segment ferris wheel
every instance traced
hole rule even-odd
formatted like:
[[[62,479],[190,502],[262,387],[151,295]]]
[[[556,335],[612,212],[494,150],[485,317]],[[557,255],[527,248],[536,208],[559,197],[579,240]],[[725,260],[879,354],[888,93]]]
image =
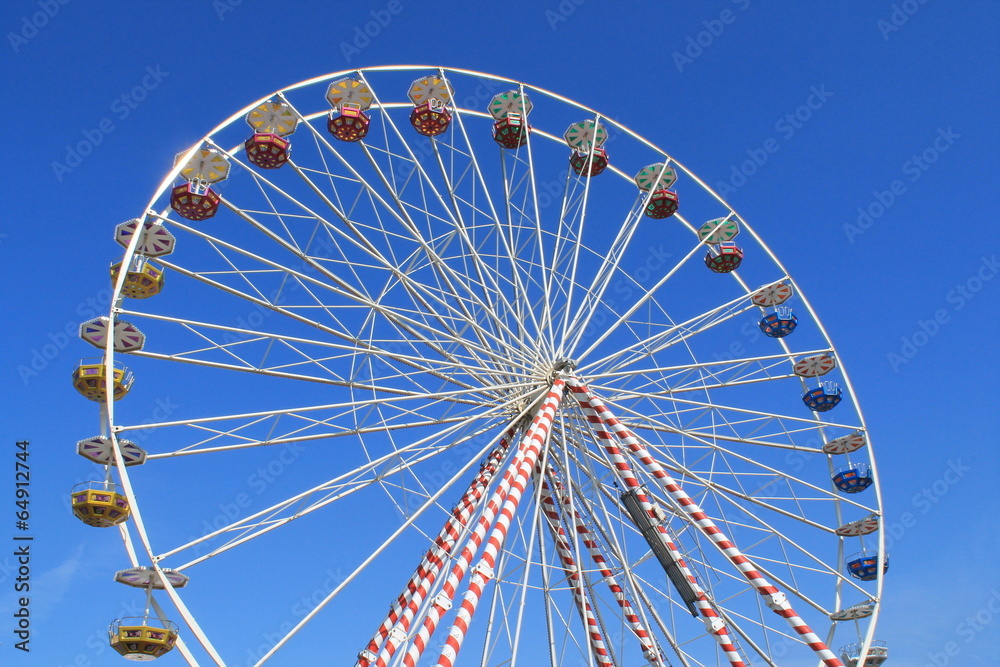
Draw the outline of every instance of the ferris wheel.
[[[77,452],[103,467],[105,479],[73,489],[73,512],[91,527],[118,527],[125,546],[116,581],[145,591],[145,612],[111,624],[110,644],[126,658],[195,664],[508,665],[879,665],[888,653],[874,635],[887,560],[878,481],[864,421],[839,357],[810,304],[754,228],[675,158],[601,112],[529,84],[466,70],[398,65],[340,72],[293,85],[241,108],[178,158],[143,213],[113,229],[124,252],[110,268],[115,297],[108,316],[82,323],[81,336],[100,350],[73,372],[75,388],[100,405],[100,433],[83,433]],[[604,81],[611,105],[615,82]]]

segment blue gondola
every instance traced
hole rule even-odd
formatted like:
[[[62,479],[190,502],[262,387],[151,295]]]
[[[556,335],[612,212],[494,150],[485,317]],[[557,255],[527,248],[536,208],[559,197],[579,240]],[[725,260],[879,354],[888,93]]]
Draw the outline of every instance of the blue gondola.
[[[772,312],[766,315],[760,320],[759,325],[762,332],[766,335],[773,338],[782,338],[792,333],[797,325],[797,318],[792,309],[786,306],[779,306]]]
[[[875,580],[877,576],[879,555],[877,551],[865,551],[854,555],[847,561],[847,568],[849,573],[854,577],[863,581],[868,581]],[[884,558],[883,569],[883,574],[889,569],[889,556],[887,553]]]
[[[858,493],[865,490],[873,483],[873,478],[868,464],[853,464],[844,466],[838,469],[833,477],[833,481],[840,490],[846,493]]]
[[[816,412],[823,412],[831,410],[841,402],[842,398],[842,390],[836,382],[831,381],[827,381],[808,391],[802,396],[802,400],[809,409]]]

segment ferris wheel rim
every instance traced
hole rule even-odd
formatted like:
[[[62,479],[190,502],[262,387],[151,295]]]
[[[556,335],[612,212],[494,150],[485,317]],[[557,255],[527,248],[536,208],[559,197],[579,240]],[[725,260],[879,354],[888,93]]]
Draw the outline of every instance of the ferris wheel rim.
[[[519,86],[526,89],[543,93],[561,102],[570,104],[608,122],[633,138],[643,143],[661,155],[664,160],[677,164],[680,169],[727,208],[731,215],[735,217],[767,253],[771,261],[777,265],[783,274],[783,279],[792,284],[798,297],[805,305],[812,322],[818,326],[829,347],[829,351],[839,359],[826,331],[812,307],[778,259],[743,219],[708,186],[671,156],[627,128],[595,111],[557,94],[510,79],[473,71],[453,68],[438,68],[414,65],[409,66],[389,66],[346,70],[306,80],[279,90],[249,105],[229,118],[214,129],[185,154],[190,157],[200,146],[210,144],[214,135],[240,119],[250,110],[261,103],[283,93],[355,73],[391,71],[430,70],[436,69],[442,72],[452,72],[478,76]],[[183,165],[182,159],[162,182],[147,208],[147,215],[166,220],[168,215],[159,215],[152,213],[154,204],[161,199],[176,177]],[[123,270],[116,281],[111,317],[115,318],[121,307],[125,273]],[[842,376],[848,388],[861,428],[867,431],[856,395],[851,389],[849,378],[841,363]],[[148,555],[153,556],[154,552],[147,543],[148,537],[142,523],[138,505],[135,505],[136,526],[142,541],[147,547]],[[111,426],[115,427],[113,402],[110,390],[111,386],[110,373],[107,373],[108,379],[107,419]],[[124,262],[129,262],[134,255],[140,234],[135,234],[125,252]],[[109,339],[105,352],[105,363],[108,368],[113,364],[115,351]],[[119,467],[119,472],[128,495],[134,499],[134,494],[123,467]],[[182,607],[183,603],[168,585],[168,593],[175,605]],[[879,551],[884,553],[884,533],[879,531]],[[876,598],[880,596],[883,581],[881,575],[877,579],[877,589]],[[868,456],[874,471],[874,456],[869,448]],[[116,433],[112,427],[111,437],[118,447]],[[881,508],[881,495],[876,496],[876,506]],[[875,494],[880,494],[879,485],[876,484]],[[303,118],[317,118],[320,113]],[[158,568],[157,560],[153,560],[154,566]],[[559,141],[553,134],[548,137]],[[475,111],[469,110],[471,115],[477,115]],[[786,354],[793,354],[785,347]],[[119,460],[123,459],[119,450]],[[874,612],[878,614],[878,604]],[[540,130],[537,134],[545,136]],[[478,111],[478,115],[486,115]],[[870,627],[873,632],[874,623]],[[867,640],[871,639],[870,632]]]

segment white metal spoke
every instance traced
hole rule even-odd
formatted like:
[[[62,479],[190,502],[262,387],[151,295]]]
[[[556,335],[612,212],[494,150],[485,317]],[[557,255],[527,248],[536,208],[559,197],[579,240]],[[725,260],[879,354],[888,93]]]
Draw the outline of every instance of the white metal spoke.
[[[199,585],[190,592],[167,583],[155,615],[184,625],[177,653],[188,664],[235,664],[233,637],[272,632],[244,610],[283,607],[321,577],[326,580],[251,664],[313,664],[317,642],[326,644],[324,660],[361,667],[556,665],[739,667],[806,660],[823,641],[871,645],[880,610],[885,558],[879,485],[864,420],[835,348],[799,287],[753,228],[681,162],[603,113],[529,84],[454,68],[387,66],[330,74],[284,88],[237,111],[177,160],[135,225],[120,227],[115,238],[126,246],[107,319],[87,322],[85,339],[102,347],[101,378],[74,377],[79,391],[101,400],[100,435],[80,442],[81,453],[105,463],[106,485],[131,512],[120,526],[126,562],[158,571],[181,570]],[[590,173],[599,151],[572,138],[589,123],[617,141],[601,174]],[[744,249],[728,266],[713,261],[726,234]],[[673,173],[681,209],[657,208]],[[876,552],[875,564],[844,566],[855,551]],[[332,574],[328,534],[339,535],[336,562],[348,572]],[[818,653],[826,667],[841,663],[825,646]],[[226,616],[212,600],[226,599],[234,612]],[[270,561],[283,549],[280,575]]]
[[[408,444],[326,482],[285,499],[271,506],[221,528],[198,539],[173,549],[158,556],[162,559],[220,535],[237,531],[244,531],[197,562],[238,545],[312,512],[374,484],[391,485],[386,481],[406,472],[416,465],[492,430],[489,424],[476,433],[453,440],[442,440],[473,420],[465,419],[462,423],[448,426],[428,440],[421,440]],[[287,516],[281,517],[280,512],[287,512]],[[178,569],[189,567],[191,562]]]

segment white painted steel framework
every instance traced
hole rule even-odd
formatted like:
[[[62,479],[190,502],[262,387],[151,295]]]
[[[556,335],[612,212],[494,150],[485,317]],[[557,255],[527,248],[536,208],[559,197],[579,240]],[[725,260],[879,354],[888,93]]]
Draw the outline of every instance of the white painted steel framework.
[[[170,210],[169,197],[181,166],[167,174],[141,219],[165,226],[177,239],[175,252],[149,260],[167,271],[163,292],[147,299],[124,298],[125,271],[117,278],[111,317],[139,326],[147,338],[143,350],[124,355],[105,345],[105,364],[125,361],[138,379],[126,399],[101,405],[102,432],[116,444],[128,438],[149,451],[144,465],[114,470],[134,511],[121,530],[129,564],[173,568],[192,577],[183,595],[166,584],[164,614],[183,626],[181,650],[164,659],[196,664],[481,665],[718,665],[841,664],[827,646],[871,644],[883,580],[860,581],[846,573],[845,556],[866,549],[885,553],[881,530],[862,537],[837,535],[837,528],[882,511],[878,480],[862,494],[844,494],[831,482],[832,471],[848,462],[876,467],[869,445],[848,454],[824,454],[824,444],[867,429],[842,363],[808,301],[757,233],[710,188],[667,153],[602,113],[527,84],[466,70],[409,66],[336,73],[290,86],[240,109],[191,148],[223,151],[231,164],[228,180],[212,185],[223,201],[215,217],[195,223]],[[243,149],[246,113],[268,100],[287,104],[299,120],[287,165],[267,170],[252,165]],[[327,85],[344,77],[357,78],[373,92],[368,136],[359,143],[340,142],[327,131]],[[448,129],[432,139],[410,126],[409,84],[436,75],[452,85]],[[493,141],[489,101],[508,90],[530,97],[529,136],[521,148],[503,149]],[[574,173],[563,132],[583,120],[605,127],[608,169],[590,178]],[[711,220],[738,223],[744,264],[729,276],[709,272],[698,230]],[[795,374],[797,361],[829,353],[846,399],[831,412],[813,413],[800,398],[817,380]],[[791,287],[799,327],[779,340],[761,335],[753,293],[778,283]],[[659,163],[676,171],[680,210],[665,220],[643,215],[647,195],[631,179],[641,168]],[[832,621],[837,611],[869,601],[870,616]],[[635,522],[622,499],[627,491],[649,519]],[[136,233],[123,254],[129,263],[140,245]]]

